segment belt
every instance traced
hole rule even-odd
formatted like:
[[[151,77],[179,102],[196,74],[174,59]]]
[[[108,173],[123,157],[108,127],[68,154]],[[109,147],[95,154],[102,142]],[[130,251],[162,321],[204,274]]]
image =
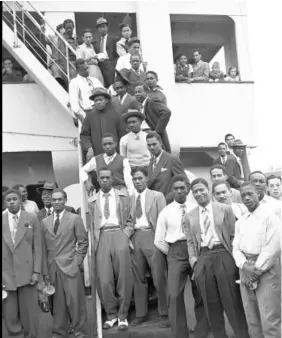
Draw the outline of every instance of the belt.
[[[179,240],[175,242],[171,243],[168,243],[170,246],[178,243],[186,242],[188,240],[184,239],[183,240]]]
[[[136,228],[133,230],[138,231],[150,231],[153,229],[150,227],[148,228]]]
[[[121,229],[121,227],[119,226],[114,225],[111,225],[107,226],[102,226],[104,227],[100,228],[100,231],[116,231]]]
[[[225,247],[221,244],[217,244],[215,245],[214,245],[211,249],[207,247],[203,246],[205,247],[201,247],[200,253],[206,253],[219,250],[223,251],[221,250],[224,249],[226,251]]]

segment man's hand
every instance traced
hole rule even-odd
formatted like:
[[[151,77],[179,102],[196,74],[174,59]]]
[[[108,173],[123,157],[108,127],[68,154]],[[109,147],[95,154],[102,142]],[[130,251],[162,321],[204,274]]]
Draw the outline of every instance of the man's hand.
[[[249,265],[247,261],[243,266],[243,269],[242,269],[247,276],[251,281],[256,280],[257,276],[255,272],[255,268],[254,265]]]
[[[44,283],[47,285],[51,284],[50,283],[50,280],[49,275],[44,275],[46,276],[43,276]]]
[[[39,273],[33,273],[31,278],[30,285],[34,285],[38,283],[39,281]]]
[[[90,148],[88,148],[86,157],[87,163],[93,156],[94,158],[94,152],[91,146]]]
[[[92,183],[87,180],[85,182],[85,186],[86,190],[88,193],[88,194],[95,189],[94,188],[94,187]]]

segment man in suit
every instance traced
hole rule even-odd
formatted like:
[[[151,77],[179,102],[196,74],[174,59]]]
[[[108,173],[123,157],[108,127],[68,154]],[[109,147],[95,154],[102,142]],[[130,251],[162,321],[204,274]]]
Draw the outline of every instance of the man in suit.
[[[81,216],[66,211],[65,206],[67,199],[67,195],[64,190],[58,189],[52,190],[52,203],[55,213],[45,218],[42,223],[43,278],[47,285],[52,284],[55,288],[55,293],[51,297],[53,320],[52,334],[54,338],[64,337],[68,335],[69,321],[70,318],[76,337],[86,338],[86,326],[87,318],[85,293],[82,278],[80,272],[80,265],[82,264],[88,248],[88,238]]]
[[[149,90],[147,85],[143,83],[138,83],[135,88],[135,96],[137,100],[141,105],[141,110],[145,117],[145,121],[143,122],[142,129],[145,130],[155,131],[161,136],[162,140],[163,149],[170,153],[171,151],[169,139],[166,131],[166,127],[169,122],[171,116],[171,112],[168,107],[164,104],[157,98],[148,98],[148,92]]]
[[[95,242],[90,244],[94,246],[96,265],[97,287],[98,293],[107,315],[107,319],[103,326],[103,329],[111,329],[118,321],[118,329],[122,331],[128,328],[127,317],[132,295],[133,283],[132,268],[130,254],[130,246],[133,248],[130,238],[133,232],[132,221],[130,215],[130,199],[122,191],[113,189],[112,185],[113,179],[112,171],[106,167],[101,167],[98,173],[98,179],[101,189],[99,192],[89,199],[90,208],[94,221],[91,225],[93,227]]]
[[[191,185],[192,193],[198,204],[198,207],[189,212],[186,217],[186,233],[189,257],[189,261],[194,271],[194,278],[203,300],[206,314],[214,337],[221,338],[227,338],[223,312],[225,312],[234,332],[237,337],[248,337],[248,331],[239,288],[235,281],[239,279],[238,270],[232,255],[232,244],[234,236],[235,224],[235,217],[230,206],[210,201],[208,184],[203,178],[198,178],[193,181]]]
[[[230,182],[226,167],[221,164],[214,164],[210,169],[210,178],[212,182],[213,183],[218,181],[222,181],[222,180],[226,181],[230,184],[231,190],[232,195],[231,196],[232,201],[236,203],[242,203],[240,194],[239,190],[232,188]]]
[[[3,301],[2,306],[5,324],[9,337],[30,338],[38,338],[39,317],[39,313],[36,284],[39,280],[42,264],[41,232],[39,223],[36,216],[21,209],[21,195],[19,191],[14,189],[9,189],[4,193],[5,204],[8,210],[2,217],[2,289],[6,290],[8,294],[7,298]]]
[[[149,132],[146,138],[148,148],[152,156],[149,165],[148,170],[149,180],[147,185],[149,189],[154,190],[161,192],[166,196],[167,194],[171,192],[171,181],[172,177],[176,175],[181,174],[187,177],[181,162],[179,158],[175,156],[170,154],[162,149],[162,141],[161,137],[158,133],[154,132]]]
[[[116,48],[116,44],[119,38],[116,37],[112,38],[108,36],[108,22],[106,18],[101,17],[97,19],[96,25],[100,38],[98,41],[94,42],[94,48],[97,54],[98,54],[99,66],[101,70],[102,74],[104,78],[105,86],[107,88],[113,83],[115,75],[115,67],[117,62],[118,56]]]
[[[146,168],[142,167],[136,167],[132,169],[132,177],[135,188],[134,193],[130,196],[131,200],[131,216],[134,222],[134,233],[131,239],[134,247],[131,256],[133,272],[134,293],[136,317],[131,324],[133,327],[141,324],[147,320],[148,308],[148,286],[146,276],[147,265],[149,266],[154,284],[158,293],[158,310],[160,318],[160,326],[164,328],[169,326],[168,318],[167,297],[167,273],[164,264],[159,265],[162,260],[161,254],[158,249],[154,246],[154,236],[158,217],[160,212],[166,205],[165,199],[162,193],[148,189],[147,187],[148,173]]]
[[[208,81],[209,77],[209,64],[206,62],[204,62],[200,59],[202,59],[202,55],[200,51],[197,49],[193,51],[193,56],[194,62],[192,66],[193,68],[193,78],[189,79],[189,82],[206,81]]]
[[[235,141],[235,136],[233,134],[229,133],[227,134],[226,134],[224,139],[227,146],[227,151],[226,151],[228,155],[234,155],[233,149],[232,149],[234,141]]]

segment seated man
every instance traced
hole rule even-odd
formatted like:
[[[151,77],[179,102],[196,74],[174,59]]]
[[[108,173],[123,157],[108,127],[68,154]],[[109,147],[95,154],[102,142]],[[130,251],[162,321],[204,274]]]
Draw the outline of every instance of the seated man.
[[[112,184],[114,188],[121,191],[126,195],[131,194],[133,190],[133,185],[130,170],[130,166],[128,160],[122,156],[116,153],[117,142],[115,138],[112,134],[107,133],[103,135],[103,136],[101,141],[104,153],[96,156],[92,158],[89,162],[80,169],[80,176],[85,185],[88,192],[94,190],[94,187],[99,188],[94,176],[91,183],[88,179],[88,174],[94,171],[97,172],[103,167],[107,166],[112,172]]]
[[[129,133],[122,137],[120,141],[120,154],[124,157],[128,159],[131,168],[140,166],[144,167],[148,167],[150,160],[150,153],[147,147],[146,137],[147,133],[141,130],[141,125],[145,117],[139,110],[133,109],[128,109],[128,113],[123,116],[123,119],[127,126]]]
[[[201,60],[202,56],[202,55],[199,50],[197,50],[197,49],[193,51],[193,55],[194,63],[192,66],[193,66],[193,78],[189,80],[192,82],[203,81],[207,81],[209,78],[209,64]]]
[[[279,201],[282,201],[282,197],[281,180],[281,176],[269,175],[271,176],[268,176],[266,181],[267,183],[267,190],[270,196],[274,198]]]

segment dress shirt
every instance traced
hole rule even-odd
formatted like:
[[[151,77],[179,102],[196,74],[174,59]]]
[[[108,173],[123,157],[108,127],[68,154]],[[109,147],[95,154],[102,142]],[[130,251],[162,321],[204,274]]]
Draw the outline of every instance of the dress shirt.
[[[147,218],[145,210],[146,195],[147,189],[147,187],[140,195],[141,204],[142,214],[141,218],[136,218],[136,223],[134,227],[137,229],[148,228],[150,225]],[[136,189],[135,192],[135,204],[139,194]]]
[[[120,104],[121,102],[122,106],[125,100],[128,95],[128,93],[125,93],[123,97],[121,98],[120,99]]]
[[[130,53],[127,53],[119,57],[119,59],[117,61],[116,70],[120,71],[122,69],[126,69],[130,70],[132,66],[131,65],[130,61],[131,55]],[[140,65],[139,71],[143,71],[144,73],[144,68],[142,62]]]
[[[169,248],[169,244],[174,243],[181,240],[186,240],[186,237],[182,230],[182,223],[181,225],[183,209],[180,204],[175,201],[168,205],[160,212],[157,223],[155,235],[155,239],[154,243],[159,250],[166,254],[168,253]],[[186,200],[185,204],[186,206],[186,213],[188,213],[195,208],[197,208],[195,204],[190,203]]]
[[[118,227],[119,223],[117,212],[116,195],[115,197],[115,193],[113,187],[109,192],[109,210],[110,214],[107,220],[106,217],[105,219],[104,212],[105,201],[106,199],[104,195],[106,194],[104,194],[101,189],[98,194],[99,194],[101,208],[102,218],[101,223],[101,227],[106,226],[108,225],[106,224],[117,225]]]
[[[211,223],[210,227],[209,232],[212,232],[213,239],[212,244],[213,242],[213,245],[219,244],[221,243],[219,239],[215,229],[213,213],[212,204],[210,203],[204,208],[200,206],[199,207],[199,216],[201,231],[201,247],[208,246],[208,236],[205,236],[204,234],[205,230],[204,225],[205,216],[206,214],[202,211],[206,210],[209,218],[209,220]]]
[[[134,191],[133,182],[132,184],[131,168],[128,159],[124,158],[123,161],[123,171],[125,183],[128,193],[129,194],[130,194]],[[88,178],[88,173],[89,173],[96,170],[96,160],[94,156],[93,158],[80,169],[80,177],[83,182],[85,182]],[[106,164],[108,164],[110,159],[113,160],[116,156],[116,152],[114,155],[109,157],[109,156],[105,154],[103,155],[105,160]]]
[[[84,43],[78,46],[76,51],[77,55],[77,59],[80,58],[86,60],[90,58],[94,58],[96,55],[96,53],[92,44],[88,45]],[[92,60],[91,61],[87,61],[87,64],[97,65],[98,63],[97,59],[96,61]]]
[[[227,155],[225,157],[221,157],[220,155],[220,158],[222,165],[226,165],[225,164],[228,158]]]
[[[65,211],[65,209],[62,209],[64,210],[59,213],[59,218],[61,224],[61,222],[62,218]],[[53,225],[55,225],[55,222],[57,218],[57,214],[55,211],[54,213],[53,216],[54,214]]]
[[[70,81],[69,88],[69,95],[71,108],[73,112],[84,117],[86,116],[84,110],[92,109],[93,102],[89,98],[93,92],[94,89],[100,87],[104,88],[102,84],[97,78],[88,76],[87,78],[82,76],[78,75]]]
[[[120,141],[120,153],[123,157],[127,158],[131,167],[142,166],[148,166],[150,161],[151,156],[149,151],[147,147],[146,137],[147,133],[141,130],[139,133],[135,133],[131,132],[123,136]]]
[[[238,219],[242,216],[248,211],[245,205],[240,203],[231,203],[231,207],[234,214],[237,219]]]
[[[108,34],[106,34],[103,38],[103,52],[101,50],[100,53],[96,54],[98,55],[98,58],[102,56],[102,57],[107,59],[109,58],[107,52],[106,48],[107,44],[107,42]],[[99,43],[99,45],[102,38],[101,36],[100,38]],[[103,53],[103,57],[101,54],[101,53]]]
[[[247,211],[235,224],[235,235],[233,243],[233,255],[237,266],[241,269],[247,260],[244,254],[258,255],[255,267],[260,270],[265,271],[272,267],[280,253],[281,249],[281,230],[282,224],[278,217],[265,205],[261,204],[252,212]]]
[[[282,204],[278,201],[272,197],[265,194],[263,199],[260,202],[260,204],[267,205],[267,207],[271,209],[279,218],[281,221],[282,219]]]
[[[19,221],[21,212],[21,208],[17,214],[10,213],[12,212],[7,211],[8,213],[8,221],[11,234],[14,232],[14,218],[12,217],[17,216],[17,224]]]
[[[123,47],[126,46],[126,40],[123,36],[116,44],[116,47],[117,53],[120,57],[126,54],[127,52],[127,50]],[[127,40],[129,40],[128,38]]]
[[[155,164],[156,166],[159,161],[163,153],[163,150],[161,150],[160,154],[156,157]]]
[[[54,209],[52,206],[51,208],[44,207],[46,211],[47,216],[50,208],[51,213],[52,215],[54,213]]]
[[[22,203],[22,204],[24,208],[25,211],[29,213],[36,214],[39,212],[38,206],[37,205],[34,201],[28,200],[27,200]]]

